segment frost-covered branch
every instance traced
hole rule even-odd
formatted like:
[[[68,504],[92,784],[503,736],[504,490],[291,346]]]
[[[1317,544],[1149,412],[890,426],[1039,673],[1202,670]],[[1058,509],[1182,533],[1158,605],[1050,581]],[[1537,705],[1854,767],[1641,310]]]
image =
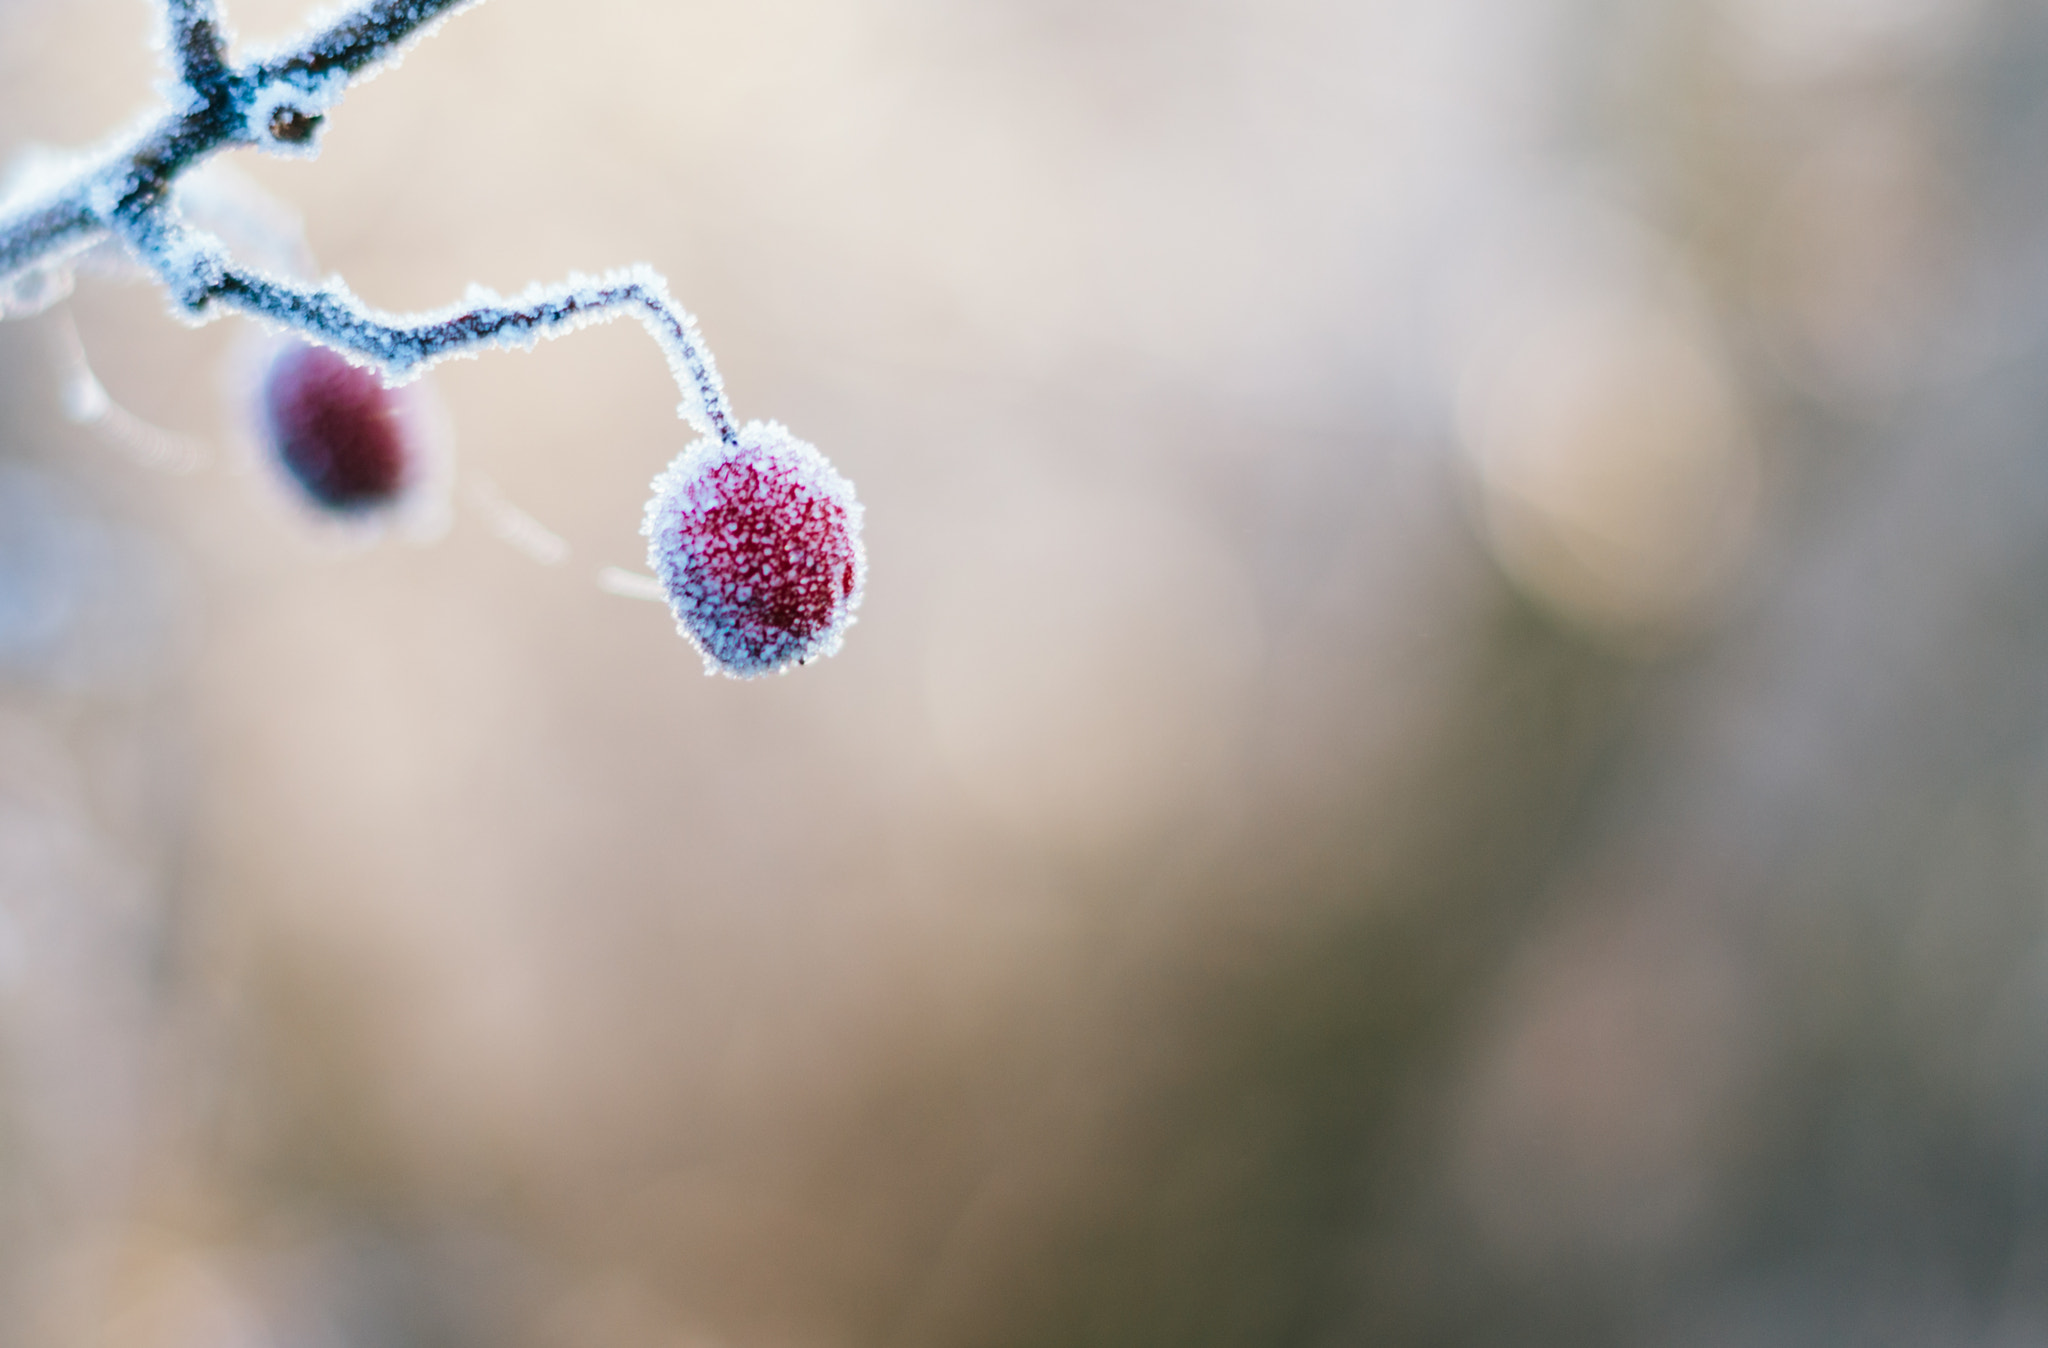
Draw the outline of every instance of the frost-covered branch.
[[[373,312],[336,279],[317,287],[302,286],[229,264],[217,241],[179,222],[154,214],[136,223],[137,248],[157,264],[162,279],[186,310],[203,321],[215,305],[244,312],[378,366],[392,383],[402,382],[447,359],[493,348],[526,349],[537,341],[624,316],[636,316],[664,351],[684,396],[678,412],[700,432],[734,444],[737,434],[716,369],[691,316],[672,300],[660,275],[642,265],[594,279],[573,276],[561,286],[535,287],[511,299],[474,289],[463,303],[429,314],[401,316]]]
[[[402,494],[410,478],[405,447],[383,413],[388,404],[367,366],[392,387],[443,360],[492,348],[519,348],[620,316],[636,317],[663,350],[682,394],[679,413],[706,437],[670,465],[646,514],[650,565],[659,572],[680,624],[716,670],[743,677],[784,669],[834,651],[860,600],[866,562],[859,538],[861,511],[850,487],[817,452],[774,423],[735,424],[712,359],[690,315],[673,301],[661,276],[643,265],[508,297],[473,288],[461,303],[426,315],[390,315],[366,307],[338,277],[313,286],[233,260],[224,242],[184,218],[177,189],[180,177],[221,149],[246,145],[283,155],[311,155],[326,117],[350,83],[388,63],[441,20],[481,0],[367,0],[294,44],[236,63],[218,0],[162,0],[163,39],[175,85],[173,107],[110,152],[42,168],[0,204],[0,317],[45,307],[68,293],[72,256],[110,237],[162,283],[180,316],[201,323],[223,312],[242,312],[341,355],[283,359],[264,388],[265,418],[287,469],[322,508],[347,513],[385,504]]]
[[[482,0],[371,0],[289,50],[256,63],[249,72],[261,82],[302,75],[320,78],[337,71],[352,75],[391,57],[412,40],[426,35],[439,21]]]
[[[337,280],[312,289],[234,264],[219,241],[187,225],[177,213],[172,190],[178,177],[208,156],[231,145],[255,144],[283,154],[309,150],[328,111],[350,79],[386,61],[441,20],[479,0],[371,0],[290,46],[238,65],[228,62],[223,19],[216,0],[164,0],[165,43],[184,105],[142,131],[129,145],[96,163],[84,163],[53,191],[0,213],[0,288],[13,289],[22,272],[61,266],[66,256],[112,233],[161,280],[185,314],[201,320],[221,308],[244,311],[378,367],[396,383],[443,359],[488,346],[519,346],[626,313],[636,315],[665,351],[684,395],[681,412],[696,427],[730,443],[736,434],[714,367],[689,315],[674,303],[660,277],[644,266],[591,281],[580,279],[511,299],[477,293],[464,305],[425,316],[392,316],[369,310]]]
[[[218,89],[228,77],[224,36],[221,30],[218,8],[213,0],[167,0],[165,17],[167,22],[166,44],[177,75],[184,84],[195,91]]]
[[[216,0],[163,0],[164,41],[176,84],[176,105],[112,152],[75,162],[65,174],[20,186],[0,207],[0,289],[28,269],[50,266],[167,201],[177,177],[224,148],[248,144],[283,154],[309,154],[325,116],[352,79],[389,60],[440,20],[480,0],[370,0],[295,43],[236,65],[227,58],[228,35]],[[132,246],[139,231],[124,231]]]
[[[105,225],[94,212],[81,186],[0,217],[0,283],[46,260],[76,251],[105,235]]]

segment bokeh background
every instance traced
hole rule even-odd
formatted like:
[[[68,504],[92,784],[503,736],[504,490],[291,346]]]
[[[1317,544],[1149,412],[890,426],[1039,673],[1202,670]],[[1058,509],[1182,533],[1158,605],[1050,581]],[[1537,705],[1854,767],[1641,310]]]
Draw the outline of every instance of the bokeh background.
[[[235,162],[303,220],[319,263],[393,310],[644,260],[699,314],[741,415],[780,419],[831,454],[868,504],[869,599],[839,658],[764,684],[708,679],[659,607],[602,592],[600,567],[638,568],[645,483],[686,441],[660,354],[631,324],[433,374],[458,443],[454,528],[435,546],[344,547],[291,511],[251,463],[233,389],[248,325],[178,326],[150,285],[87,275],[63,307],[0,327],[0,1345],[24,1348],[1081,1348],[1390,1345],[2021,1345],[2048,1342],[2048,9],[2025,0],[490,0],[346,99],[316,163]],[[143,110],[157,74],[141,0],[0,0],[0,156],[97,142]],[[281,39],[305,17],[295,0],[234,0],[245,38]],[[504,542],[508,502],[568,544],[555,566]],[[81,350],[119,410],[78,424]]]

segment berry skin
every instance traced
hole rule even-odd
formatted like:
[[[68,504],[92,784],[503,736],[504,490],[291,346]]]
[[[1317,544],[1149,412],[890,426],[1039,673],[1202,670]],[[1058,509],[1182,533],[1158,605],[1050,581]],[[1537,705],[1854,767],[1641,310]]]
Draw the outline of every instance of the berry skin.
[[[398,393],[384,387],[379,377],[325,348],[294,342],[276,354],[261,387],[260,412],[267,447],[311,503],[323,511],[348,516],[370,514],[398,505],[418,476],[417,451]]]
[[[861,598],[867,564],[860,536],[862,510],[849,484],[814,447],[795,439],[779,424],[754,422],[741,429],[736,445],[710,438],[696,442],[655,479],[642,531],[649,538],[649,563],[668,593],[680,629],[703,653],[707,671],[744,679],[779,672],[837,651]]]

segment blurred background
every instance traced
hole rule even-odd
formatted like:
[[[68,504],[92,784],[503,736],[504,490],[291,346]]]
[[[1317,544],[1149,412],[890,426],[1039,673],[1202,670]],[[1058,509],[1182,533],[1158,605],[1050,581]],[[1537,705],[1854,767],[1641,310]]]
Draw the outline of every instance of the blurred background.
[[[390,310],[645,260],[700,317],[741,416],[780,419],[830,454],[867,503],[868,601],[838,658],[762,684],[708,679],[660,607],[601,592],[600,567],[641,568],[645,484],[687,441],[661,354],[630,324],[431,375],[457,439],[454,527],[434,546],[341,547],[288,508],[251,461],[233,382],[248,324],[181,328],[150,285],[86,275],[67,304],[0,327],[0,1345],[12,1348],[1202,1348],[1208,1345],[2023,1345],[2048,1337],[2048,8],[2022,0],[749,0],[492,0],[347,97],[317,163],[234,161],[303,219],[318,262]],[[0,0],[0,156],[95,143],[142,111],[157,77],[142,0]],[[306,17],[296,0],[232,0],[243,38],[282,39]],[[567,543],[557,566],[504,543],[507,501]],[[77,425],[80,350],[120,411]]]

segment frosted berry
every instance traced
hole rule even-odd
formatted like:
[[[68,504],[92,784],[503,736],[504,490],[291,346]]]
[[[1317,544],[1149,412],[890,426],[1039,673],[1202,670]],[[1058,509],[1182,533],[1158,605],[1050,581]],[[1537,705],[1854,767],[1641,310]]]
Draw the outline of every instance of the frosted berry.
[[[325,348],[296,342],[282,349],[271,363],[261,390],[261,413],[267,448],[312,503],[329,513],[362,514],[397,505],[417,477],[417,452],[398,392],[385,388],[378,376]]]
[[[815,448],[794,438],[780,424],[755,422],[740,431],[736,445],[710,438],[696,442],[655,479],[643,529],[649,540],[649,563],[667,591],[680,628],[705,657],[707,670],[750,679],[835,653],[860,600],[866,565],[860,534],[862,510],[850,485]]]

